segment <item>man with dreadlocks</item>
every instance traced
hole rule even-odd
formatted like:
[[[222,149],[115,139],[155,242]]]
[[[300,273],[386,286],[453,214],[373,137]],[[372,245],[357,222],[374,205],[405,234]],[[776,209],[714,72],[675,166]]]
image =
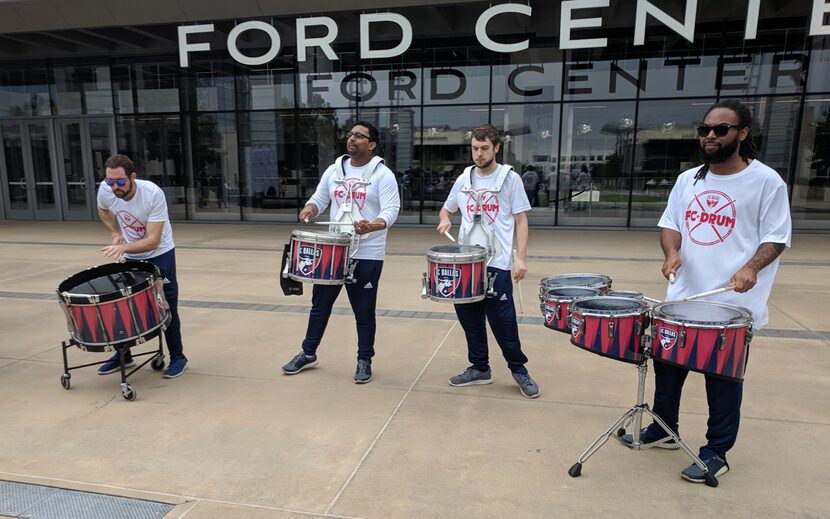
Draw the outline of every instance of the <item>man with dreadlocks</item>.
[[[778,256],[790,245],[791,221],[786,184],[775,171],[757,160],[751,133],[752,117],[748,108],[736,100],[724,100],[710,107],[697,131],[704,165],[681,173],[671,192],[668,205],[658,225],[661,229],[660,243],[665,256],[662,272],[667,279],[677,278],[668,287],[666,300],[678,301],[686,297],[730,285],[734,285],[734,291],[711,296],[710,300],[741,306],[751,310],[756,329],[768,321],[767,302],[778,266]],[[707,375],[705,379],[709,413],[706,445],[701,447],[699,456],[711,474],[717,477],[727,472],[726,452],[735,444],[739,427],[742,383]],[[678,420],[681,391],[689,370],[655,361],[655,387],[654,410],[674,431],[678,431]],[[641,432],[641,445],[672,449],[679,447],[657,424],[653,423]],[[698,483],[705,482],[703,471],[693,464],[680,473],[685,480]],[[621,439],[627,446],[633,446],[633,435],[624,435]]]

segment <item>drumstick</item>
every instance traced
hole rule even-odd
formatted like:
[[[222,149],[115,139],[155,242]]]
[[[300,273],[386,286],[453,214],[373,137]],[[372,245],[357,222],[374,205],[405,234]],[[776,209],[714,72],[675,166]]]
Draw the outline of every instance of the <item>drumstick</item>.
[[[675,283],[676,279],[675,274],[674,272],[671,272],[669,276],[669,280],[671,284]]]
[[[332,221],[313,221],[315,222],[310,222],[312,223],[320,225],[353,225],[354,222]]]
[[[449,232],[446,231],[442,233],[451,241],[455,243],[456,241],[453,237]]]
[[[518,288],[519,296],[520,313],[522,314],[524,313],[523,306],[523,297],[521,285],[521,280],[517,280],[516,283]],[[517,261],[517,251],[515,248],[513,251],[513,260],[514,266]]]
[[[725,292],[730,291],[735,289],[735,284],[731,284],[725,287],[713,290],[704,292],[694,295],[686,297],[681,300],[688,301],[699,298],[714,295]]]

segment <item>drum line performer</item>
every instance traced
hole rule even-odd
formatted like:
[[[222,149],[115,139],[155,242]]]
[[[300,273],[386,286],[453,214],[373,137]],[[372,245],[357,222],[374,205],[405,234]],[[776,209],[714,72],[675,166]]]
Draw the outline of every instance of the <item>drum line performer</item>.
[[[704,164],[681,173],[671,192],[667,207],[658,224],[661,228],[660,243],[665,256],[662,273],[668,280],[674,273],[677,281],[668,285],[666,301],[678,301],[685,297],[731,284],[735,291],[712,296],[711,300],[745,307],[751,311],[756,329],[768,322],[767,303],[782,252],[791,244],[791,218],[786,185],[778,173],[758,160],[751,133],[752,117],[747,106],[735,100],[725,100],[712,105],[706,113],[703,124],[697,127]],[[700,448],[699,455],[715,478],[730,470],[725,455],[736,443],[739,426],[743,384],[706,374],[705,379],[708,405],[707,444]],[[654,361],[655,381],[654,411],[676,432],[678,428],[680,398],[688,369]],[[680,447],[653,422],[641,432],[641,445],[673,449]],[[693,463],[680,474],[684,479],[697,483],[705,482],[703,471]],[[632,447],[633,435],[623,435],[622,442]]]
[[[176,378],[185,371],[188,361],[183,352],[180,321],[177,308],[178,298],[178,286],[176,272],[175,248],[165,195],[161,188],[151,181],[138,179],[135,165],[129,157],[117,153],[105,161],[106,177],[100,185],[97,195],[97,209],[102,222],[109,231],[112,239],[111,244],[101,249],[103,256],[117,260],[123,258],[150,262],[159,268],[165,296],[172,318],[164,333],[170,358],[169,366],[163,373],[163,378]],[[104,375],[120,371],[119,354],[117,353],[98,369],[99,374]],[[134,365],[129,348],[124,355],[126,367]]]
[[[354,221],[353,232],[360,237],[358,250],[351,258],[357,262],[353,274],[355,281],[346,285],[346,291],[355,316],[358,342],[356,369],[353,382],[360,384],[368,383],[372,378],[371,362],[374,355],[376,324],[375,313],[378,287],[384,260],[388,228],[396,221],[400,208],[397,182],[393,172],[384,163],[382,158],[373,156],[378,144],[379,134],[376,126],[364,121],[357,121],[347,135],[347,154],[340,157],[324,172],[314,193],[299,214],[299,221],[304,222],[319,215],[330,205],[332,220],[337,220],[335,210],[342,211],[345,203],[362,204],[359,220]],[[328,285],[314,284],[312,291],[312,304],[305,338],[302,343],[302,351],[281,368],[285,374],[292,375],[318,364],[316,352],[325,332],[333,307],[343,285]],[[344,189],[343,180],[353,183],[351,189]],[[351,202],[344,199],[350,192],[352,196]],[[369,185],[353,184],[369,180]]]
[[[517,282],[524,278],[527,272],[525,260],[528,237],[527,211],[531,209],[521,178],[509,165],[501,165],[496,162],[496,156],[500,149],[500,134],[494,126],[486,124],[473,129],[471,137],[471,149],[474,166],[470,166],[455,182],[440,212],[440,222],[436,230],[443,234],[452,228],[451,215],[460,209],[462,222],[458,238],[459,243],[467,243],[464,238],[470,230],[477,202],[476,196],[465,192],[467,186],[478,192],[487,191],[493,194],[487,201],[487,212],[481,219],[481,225],[488,225],[500,247],[499,252],[488,263],[487,272],[493,294],[482,301],[453,305],[466,337],[470,365],[464,372],[449,379],[449,384],[456,387],[492,383],[487,340],[486,322],[488,322],[511,372],[522,394],[528,398],[537,398],[540,394],[540,388],[529,375],[525,365],[528,360],[521,348],[511,278],[513,236],[515,231],[517,243],[517,254],[513,277]]]

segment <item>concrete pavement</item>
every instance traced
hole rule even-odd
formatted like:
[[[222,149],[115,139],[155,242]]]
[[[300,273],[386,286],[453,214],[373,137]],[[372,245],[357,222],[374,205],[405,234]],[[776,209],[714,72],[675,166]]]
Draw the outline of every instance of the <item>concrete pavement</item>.
[[[574,348],[565,336],[538,325],[537,281],[548,274],[597,271],[611,276],[617,289],[635,289],[661,299],[665,285],[659,273],[661,258],[655,231],[531,230],[528,280],[522,283],[524,317],[520,330],[530,372],[542,389],[539,400],[522,398],[494,342],[490,341],[494,385],[452,388],[446,379],[467,367],[465,341],[450,306],[419,299],[427,247],[448,242],[428,228],[392,228],[380,289],[374,379],[367,385],[354,385],[355,332],[345,293],[339,298],[319,353],[320,366],[289,377],[278,369],[296,353],[305,331],[311,289],[300,297],[283,297],[278,285],[279,253],[295,225],[175,224],[183,335],[190,366],[182,378],[166,380],[146,366],[130,378],[139,398],[131,403],[121,398],[116,375],[98,376],[92,367],[72,372],[72,390],[62,390],[60,341],[67,338],[66,323],[53,291],[63,278],[103,261],[98,252],[108,237],[99,223],[0,221],[0,479],[155,500],[177,505],[167,518],[405,517],[637,517],[644,513],[675,517],[830,517],[830,454],[822,442],[830,433],[830,326],[825,318],[830,307],[830,234],[798,235],[784,257],[771,298],[768,333],[754,338],[745,386],[741,433],[728,459],[732,468],[715,489],[682,481],[678,473],[691,462],[682,451],[630,451],[612,440],[587,462],[579,479],[566,473],[582,450],[636,400],[636,368]],[[705,440],[706,404],[702,375],[689,376],[680,414],[682,436],[695,450]],[[71,365],[103,360],[105,354],[69,350]],[[650,372],[647,401],[654,391]]]

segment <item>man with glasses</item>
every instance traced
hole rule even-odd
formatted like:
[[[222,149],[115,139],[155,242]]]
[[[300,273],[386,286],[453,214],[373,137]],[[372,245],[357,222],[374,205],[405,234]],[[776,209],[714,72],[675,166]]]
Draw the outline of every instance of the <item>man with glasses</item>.
[[[355,282],[346,284],[346,291],[356,320],[357,336],[357,365],[354,377],[354,383],[365,384],[371,380],[376,326],[375,313],[378,286],[384,259],[388,229],[397,219],[400,203],[396,177],[380,157],[372,157],[378,145],[378,129],[370,123],[358,121],[346,135],[347,154],[340,157],[323,174],[315,192],[299,214],[299,220],[304,223],[319,215],[330,205],[331,220],[344,221],[337,217],[345,211],[359,210],[360,217],[354,220],[352,232],[360,236],[359,247],[352,257],[356,264],[353,275]],[[340,294],[342,285],[328,285],[314,284],[312,294],[312,304],[305,338],[302,344],[302,351],[281,368],[286,375],[293,375],[318,364],[316,352],[327,326],[334,302]]]
[[[665,256],[662,272],[667,279],[677,279],[668,285],[666,301],[678,301],[689,296],[732,285],[735,290],[711,296],[710,300],[741,306],[751,310],[755,327],[759,328],[768,321],[767,303],[778,265],[778,258],[785,248],[790,246],[791,224],[787,187],[779,174],[758,160],[751,132],[752,118],[748,107],[735,100],[724,100],[710,107],[697,131],[704,165],[681,173],[671,192],[667,206],[658,225],[661,229],[660,243]],[[734,446],[738,433],[743,384],[707,374],[705,380],[709,412],[706,446],[700,448],[699,456],[711,474],[717,477],[729,471],[725,453]],[[655,361],[655,383],[654,410],[674,431],[678,430],[680,397],[688,369]],[[640,446],[673,449],[680,447],[656,423],[641,431]],[[680,474],[684,479],[697,483],[705,482],[703,471],[693,463]],[[624,444],[633,447],[633,435],[624,435],[621,439]],[[677,347],[669,340],[666,347]]]
[[[97,196],[97,208],[101,219],[111,235],[111,244],[100,249],[104,256],[116,260],[123,258],[146,261],[158,266],[163,282],[163,290],[170,310],[171,320],[165,331],[165,336],[170,359],[169,365],[163,373],[163,378],[174,378],[180,376],[187,367],[187,359],[183,353],[179,315],[177,310],[178,288],[176,273],[175,247],[164,193],[154,182],[136,179],[136,167],[129,157],[120,154],[109,157],[105,163],[106,177],[100,186]],[[120,371],[119,355],[117,353],[98,369],[100,376]],[[125,355],[125,367],[135,365],[128,349]]]

